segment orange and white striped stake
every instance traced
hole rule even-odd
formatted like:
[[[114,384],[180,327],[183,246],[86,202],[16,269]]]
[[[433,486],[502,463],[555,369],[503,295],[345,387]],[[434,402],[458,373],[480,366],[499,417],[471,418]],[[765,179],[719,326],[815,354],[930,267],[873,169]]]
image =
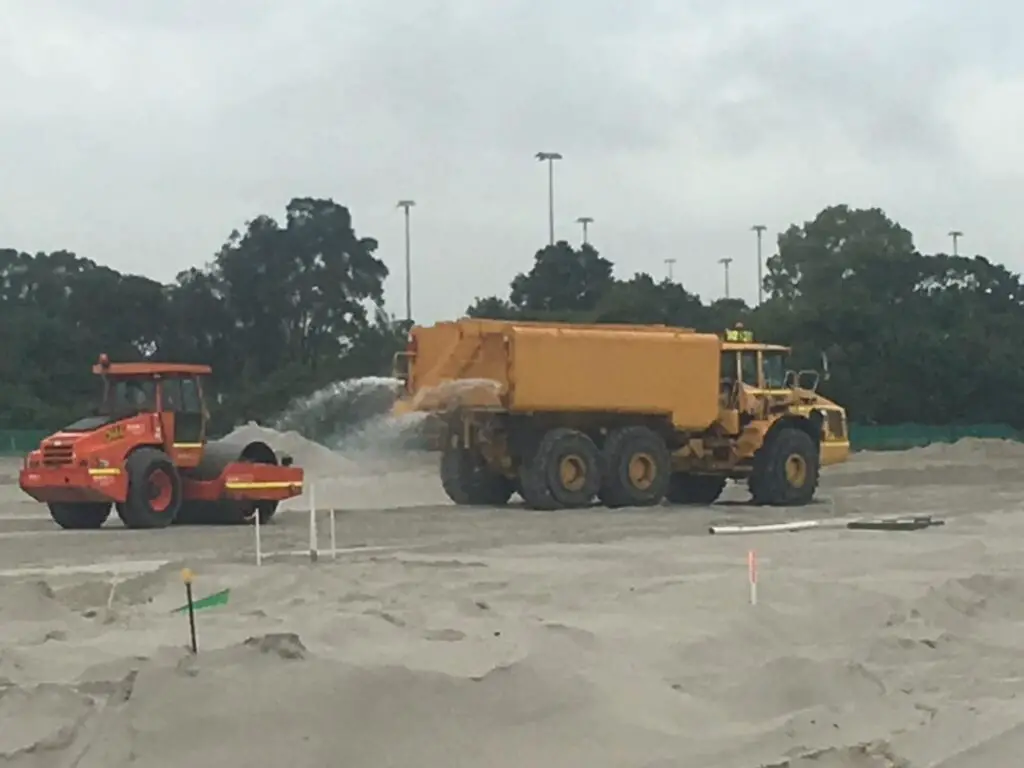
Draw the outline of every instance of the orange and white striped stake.
[[[757,558],[754,550],[748,550],[748,571],[749,593],[750,605],[757,605]]]

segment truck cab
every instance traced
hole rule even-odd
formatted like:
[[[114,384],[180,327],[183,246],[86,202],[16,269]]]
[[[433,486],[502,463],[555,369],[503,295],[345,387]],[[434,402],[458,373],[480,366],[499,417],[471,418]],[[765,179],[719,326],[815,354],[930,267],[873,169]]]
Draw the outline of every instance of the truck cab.
[[[763,420],[774,418],[783,413],[807,416],[812,410],[822,413],[821,465],[825,466],[841,463],[848,458],[850,450],[846,412],[843,408],[816,392],[823,375],[816,370],[795,371],[789,367],[790,347],[756,342],[752,331],[739,325],[722,333],[721,373],[724,395],[739,401],[732,404],[749,418]]]

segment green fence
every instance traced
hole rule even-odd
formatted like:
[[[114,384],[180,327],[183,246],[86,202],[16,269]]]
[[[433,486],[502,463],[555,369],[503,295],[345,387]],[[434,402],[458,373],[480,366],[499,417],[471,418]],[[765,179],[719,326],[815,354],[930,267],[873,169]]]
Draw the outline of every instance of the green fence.
[[[1021,440],[1024,436],[1017,430],[1009,426],[1000,424],[986,424],[939,426],[915,424],[888,425],[884,426],[852,424],[850,428],[851,445],[854,450],[872,450],[876,451],[899,450],[925,446],[935,443],[952,443],[963,438],[977,438]]]
[[[0,430],[0,456],[21,456],[38,447],[40,441],[51,432],[45,430]]]

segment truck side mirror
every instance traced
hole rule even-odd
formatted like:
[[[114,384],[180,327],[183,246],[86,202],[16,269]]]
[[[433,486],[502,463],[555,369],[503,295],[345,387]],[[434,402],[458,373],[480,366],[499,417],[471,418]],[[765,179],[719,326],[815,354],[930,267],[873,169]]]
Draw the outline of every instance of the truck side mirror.
[[[799,388],[813,392],[817,389],[821,377],[817,371],[809,370],[803,370],[798,373],[797,379]]]

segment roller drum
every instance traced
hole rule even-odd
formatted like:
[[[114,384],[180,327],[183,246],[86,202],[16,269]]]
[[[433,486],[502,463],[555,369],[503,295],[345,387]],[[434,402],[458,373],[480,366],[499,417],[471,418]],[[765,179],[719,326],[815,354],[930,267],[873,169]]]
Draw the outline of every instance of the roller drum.
[[[178,516],[178,522],[190,524],[227,525],[251,523],[255,514],[259,514],[261,523],[268,523],[275,513],[279,502],[275,500],[253,501],[243,501],[231,499],[224,499],[216,501],[189,501],[184,504]],[[220,440],[207,443],[204,448],[203,458],[197,467],[188,470],[188,476],[200,481],[210,481],[220,477],[226,467],[232,463],[242,461],[278,465],[278,457],[269,445],[261,441],[238,441]]]

